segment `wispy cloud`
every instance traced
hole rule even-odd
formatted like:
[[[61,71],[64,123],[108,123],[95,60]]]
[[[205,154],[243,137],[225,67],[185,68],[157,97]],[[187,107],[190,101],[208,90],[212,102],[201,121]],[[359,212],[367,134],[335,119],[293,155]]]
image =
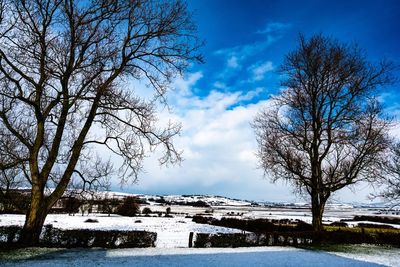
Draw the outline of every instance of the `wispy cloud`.
[[[261,34],[268,34],[277,33],[281,33],[284,31],[285,31],[291,27],[291,24],[287,23],[275,22],[270,22],[272,23],[268,23],[265,28],[256,32],[256,33]]]
[[[264,40],[255,42],[250,44],[245,44],[237,46],[222,49],[215,51],[215,54],[224,57],[226,60],[226,67],[236,69],[241,67],[242,62],[249,57],[261,52],[273,43],[277,41],[280,37],[278,38],[269,34]]]
[[[225,48],[215,51],[214,54],[221,57],[225,60],[225,67],[224,71],[220,72],[219,76],[222,77],[229,78],[237,72],[241,70],[247,62],[246,62],[249,58],[258,54],[262,52],[266,49],[271,45],[276,42],[283,37],[284,32],[292,26],[287,23],[275,22],[266,24],[265,28],[255,32],[263,37],[258,36],[257,40],[253,42]],[[254,78],[261,80],[264,74],[262,69],[259,68],[260,74]],[[268,66],[263,66],[263,67],[268,69]]]
[[[251,65],[248,69],[252,75],[251,80],[255,81],[259,81],[263,80],[266,74],[274,69],[273,63],[271,61],[267,61],[265,62],[261,62]]]
[[[213,83],[213,87],[217,89],[227,89],[227,88],[226,84],[220,81],[217,81]]]
[[[240,67],[239,63],[238,62],[238,57],[235,55],[230,56],[227,60],[227,65],[229,68],[233,68],[235,69]]]

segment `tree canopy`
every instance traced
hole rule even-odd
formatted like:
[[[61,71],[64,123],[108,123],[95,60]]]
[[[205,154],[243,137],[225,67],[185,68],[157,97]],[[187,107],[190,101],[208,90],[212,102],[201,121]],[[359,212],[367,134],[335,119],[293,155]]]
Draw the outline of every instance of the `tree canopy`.
[[[183,72],[190,62],[202,60],[196,51],[199,45],[194,26],[185,3],[179,0],[169,1],[148,0],[128,1],[92,0],[88,1],[66,0],[9,1],[1,0],[0,8],[0,170],[16,169],[32,188],[30,207],[21,240],[25,242],[36,242],[48,210],[62,195],[73,180],[78,181],[85,190],[99,183],[103,177],[107,177],[115,170],[107,156],[96,154],[100,145],[123,160],[118,172],[123,182],[130,177],[136,178],[142,167],[142,161],[147,151],[160,146],[164,148],[160,164],[180,161],[180,153],[173,145],[172,138],[179,133],[180,125],[171,123],[163,129],[158,126],[154,99],[146,100],[137,95],[132,80],[145,81],[158,99],[162,99],[173,77]],[[54,188],[48,196],[43,193],[47,186]]]
[[[333,192],[360,181],[370,181],[376,179],[390,142],[388,131],[390,122],[384,118],[377,96],[377,88],[391,82],[390,63],[383,62],[376,65],[369,63],[358,47],[341,43],[336,40],[320,35],[316,35],[307,40],[301,35],[298,48],[287,55],[281,69],[284,79],[282,83],[283,91],[272,97],[267,107],[256,116],[253,125],[259,147],[258,154],[261,166],[273,180],[286,180],[295,186],[300,192],[310,196],[311,200],[314,229],[320,230],[322,226],[322,216],[326,202]]]

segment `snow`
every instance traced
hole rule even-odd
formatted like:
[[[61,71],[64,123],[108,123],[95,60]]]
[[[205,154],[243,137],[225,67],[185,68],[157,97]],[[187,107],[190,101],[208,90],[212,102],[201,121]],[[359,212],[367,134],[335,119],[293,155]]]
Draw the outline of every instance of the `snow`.
[[[49,214],[46,219],[45,224],[52,224],[54,228],[67,229],[82,229],[105,230],[133,230],[155,232],[157,233],[157,238],[156,247],[188,247],[189,232],[202,233],[240,233],[240,230],[222,227],[203,224],[192,223],[192,219],[181,217],[168,218],[164,217],[126,217],[115,215],[108,216],[101,214],[93,214],[82,216],[79,215],[71,216],[64,214]],[[0,216],[0,226],[13,225],[17,225],[24,226],[25,215],[4,214]],[[98,220],[98,223],[85,223],[84,221],[90,218]]]
[[[84,250],[80,249],[49,251],[41,254],[32,261],[27,257],[22,260],[15,261],[9,260],[5,261],[0,258],[0,266],[84,266],[144,266],[216,266],[220,267],[231,266],[320,266],[326,267],[335,266],[400,266],[400,249],[371,246],[359,245],[354,249],[343,249],[339,252],[308,251],[289,247],[226,248],[188,249],[189,232],[202,233],[233,233],[242,232],[240,230],[195,223],[189,218],[184,218],[183,214],[174,214],[175,218],[157,217],[125,217],[116,215],[92,214],[83,216],[79,215],[71,216],[64,214],[49,214],[45,223],[61,229],[130,230],[143,230],[157,233],[157,239],[156,248],[136,249],[94,249]],[[291,211],[275,209],[269,212],[253,210],[246,215],[258,217],[268,214],[268,218],[297,218],[307,221],[311,217],[302,210]],[[24,225],[25,215],[3,214],[0,217],[0,226],[9,225]],[[340,218],[337,213],[331,213],[328,217],[329,219]],[[84,223],[89,218],[98,220],[98,223]],[[232,209],[216,211],[218,217],[223,213],[228,212]],[[236,213],[246,208],[237,207],[233,209]],[[172,210],[179,211],[174,205]],[[198,208],[192,212],[200,210]],[[190,208],[185,206],[184,209]]]
[[[35,258],[19,261],[4,261],[1,266],[83,266],[87,267],[92,266],[139,266],[143,267],[174,266],[189,266],[193,267],[202,266],[207,267],[211,266],[226,267],[253,266],[251,267],[266,266],[283,266],[328,267],[335,266],[364,267],[383,266],[375,263],[356,260],[343,257],[324,252],[301,250],[303,249],[273,247],[265,247],[261,248],[213,249],[162,249],[158,248],[152,249],[120,249],[116,250],[94,249],[65,250],[60,252],[52,252]]]
[[[358,245],[354,249],[355,245],[343,245],[343,250],[348,250],[345,252],[329,252],[342,257],[370,262],[377,263],[388,266],[400,266],[400,248],[387,247],[383,246],[371,245],[364,244],[362,245]]]

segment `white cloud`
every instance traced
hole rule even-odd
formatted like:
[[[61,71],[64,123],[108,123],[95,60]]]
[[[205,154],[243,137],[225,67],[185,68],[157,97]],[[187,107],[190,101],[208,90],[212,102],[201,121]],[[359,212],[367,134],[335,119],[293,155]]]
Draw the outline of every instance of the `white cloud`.
[[[295,201],[297,197],[292,194],[291,187],[284,183],[272,184],[263,178],[263,171],[257,168],[258,162],[256,155],[257,146],[254,134],[250,124],[256,114],[263,108],[271,104],[269,100],[254,102],[255,97],[264,92],[264,88],[259,88],[246,92],[222,92],[214,90],[204,97],[199,97],[193,93],[196,83],[202,76],[201,71],[187,75],[186,79],[180,78],[173,83],[176,90],[167,95],[173,114],[165,108],[159,115],[160,121],[165,122],[171,119],[183,123],[182,135],[175,140],[176,147],[184,150],[184,161],[179,165],[167,168],[159,166],[157,160],[160,150],[151,155],[145,160],[144,165],[146,172],[140,175],[138,183],[124,190],[138,193],[169,194],[214,194],[246,199],[274,201]],[[365,201],[365,195],[355,195],[346,191],[344,194],[338,194],[339,198],[344,201],[352,200]]]
[[[262,34],[269,34],[279,32],[286,30],[291,27],[291,24],[287,23],[275,22],[271,22],[266,25],[266,26],[263,30],[257,31],[257,33]]]
[[[219,81],[215,81],[217,82],[214,82],[213,86],[218,89],[226,89],[227,87],[225,83]]]
[[[238,57],[233,55],[234,56],[230,56],[227,60],[227,65],[229,68],[233,68],[235,69],[240,67],[239,63],[238,62]]]
[[[281,36],[270,35],[266,35],[263,40],[231,47],[218,50],[214,52],[217,56],[218,55],[225,57],[226,61],[227,67],[234,69],[239,69],[243,61],[249,57],[261,52],[269,46],[280,39]]]
[[[288,188],[278,185],[272,185],[263,178],[263,172],[257,168],[256,143],[250,123],[255,115],[263,106],[267,105],[269,101],[262,101],[255,103],[249,103],[265,89],[259,88],[246,92],[222,92],[214,90],[204,97],[200,97],[194,94],[192,89],[196,86],[196,82],[202,77],[202,73],[193,73],[182,79],[177,79],[174,83],[176,90],[167,96],[174,114],[164,111],[159,115],[161,122],[172,118],[175,121],[180,121],[183,126],[181,136],[177,138],[175,143],[178,148],[184,150],[183,156],[184,160],[180,166],[164,167],[160,168],[157,161],[157,155],[160,151],[146,159],[144,165],[146,172],[140,176],[139,183],[132,188],[133,192],[184,194],[196,193],[207,194],[216,194],[251,199],[265,200],[294,199],[290,193],[283,197],[281,192],[291,192]]]
[[[224,59],[226,67],[224,71],[220,72],[219,79],[229,78],[239,71],[247,62],[245,61],[249,58],[262,52],[271,45],[276,42],[283,37],[284,31],[292,26],[289,24],[277,22],[273,22],[266,25],[267,26],[263,29],[255,32],[259,34],[257,39],[253,41],[248,43],[244,43],[234,46],[221,49],[214,52],[215,55],[220,56]],[[261,80],[264,74],[259,74],[256,78]]]
[[[172,88],[175,90],[173,91],[178,91],[177,93],[184,96],[190,95],[192,92],[192,86],[194,86],[198,80],[200,80],[203,76],[202,72],[199,71],[199,72],[192,73],[186,77],[188,78],[186,79],[179,78],[175,79],[175,80],[172,86]]]
[[[274,70],[273,63],[270,61],[265,61],[267,62],[259,63],[255,64],[249,67],[249,70],[252,74],[252,80],[255,81],[259,81],[264,79],[266,73],[270,72],[270,71]]]

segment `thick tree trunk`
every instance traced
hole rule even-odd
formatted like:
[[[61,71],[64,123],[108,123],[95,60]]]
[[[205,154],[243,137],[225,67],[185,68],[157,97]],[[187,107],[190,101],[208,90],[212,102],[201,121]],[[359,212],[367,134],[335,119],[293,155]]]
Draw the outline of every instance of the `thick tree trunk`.
[[[35,246],[39,244],[39,239],[47,214],[47,210],[42,209],[44,208],[40,208],[38,209],[32,209],[28,212],[24,227],[21,234],[19,241],[19,244],[23,246]]]
[[[316,194],[312,196],[312,202],[311,200],[312,208],[312,224],[314,231],[319,231],[323,230],[322,222],[322,218],[325,206],[326,201],[321,201],[321,200],[318,194]]]
[[[25,223],[18,243],[22,246],[34,246],[38,245],[41,232],[47,215],[49,210],[46,205],[43,191],[39,188],[33,186],[32,190],[31,203],[29,208],[27,212]]]

